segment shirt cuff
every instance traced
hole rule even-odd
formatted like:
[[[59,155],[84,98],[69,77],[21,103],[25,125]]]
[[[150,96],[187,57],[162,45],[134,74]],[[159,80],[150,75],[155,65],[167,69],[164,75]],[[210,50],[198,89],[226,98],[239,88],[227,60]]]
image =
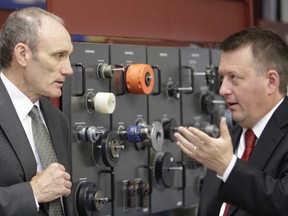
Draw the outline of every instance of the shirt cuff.
[[[236,162],[237,158],[234,154],[232,158],[232,159],[229,164],[224,173],[223,176],[221,176],[217,174],[217,177],[223,181],[225,183],[234,167]]]
[[[40,206],[35,195],[34,196],[35,202],[36,204],[37,210],[39,213]]]

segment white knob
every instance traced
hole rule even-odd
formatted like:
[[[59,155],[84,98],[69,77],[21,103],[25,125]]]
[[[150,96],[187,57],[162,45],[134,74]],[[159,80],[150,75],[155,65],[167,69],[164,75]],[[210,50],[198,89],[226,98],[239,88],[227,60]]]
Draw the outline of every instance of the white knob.
[[[116,105],[116,98],[114,94],[112,93],[102,92],[98,92],[93,99],[94,107],[95,111],[102,113],[110,114],[114,112]]]

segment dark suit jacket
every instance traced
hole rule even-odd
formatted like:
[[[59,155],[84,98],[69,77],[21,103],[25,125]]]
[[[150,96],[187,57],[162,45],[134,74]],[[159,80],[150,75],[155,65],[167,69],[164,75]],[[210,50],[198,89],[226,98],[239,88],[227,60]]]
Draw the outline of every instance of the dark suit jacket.
[[[288,216],[288,100],[286,96],[284,100],[271,117],[258,140],[257,144],[254,149],[248,163],[238,159],[233,170],[225,183],[218,179],[215,172],[208,170],[206,174],[201,192],[198,216],[215,216],[219,215],[220,208],[223,202],[227,202],[232,204],[229,215],[238,216],[247,216],[251,215],[258,216]],[[238,145],[242,129],[237,125],[232,131],[232,139],[235,149]]]
[[[6,89],[1,79],[0,80],[0,215],[5,216],[24,216],[45,215],[42,206],[38,213],[37,210],[33,193],[29,182],[32,177],[36,175],[36,162],[27,137],[10,98]],[[69,172],[70,171],[69,150],[68,146],[70,134],[69,133],[68,121],[62,112],[61,112],[45,98],[40,98],[40,107],[43,114],[57,154],[59,163],[63,164]],[[67,199],[64,199],[65,208],[67,207]],[[66,216],[70,214],[68,209],[65,209],[66,213]]]

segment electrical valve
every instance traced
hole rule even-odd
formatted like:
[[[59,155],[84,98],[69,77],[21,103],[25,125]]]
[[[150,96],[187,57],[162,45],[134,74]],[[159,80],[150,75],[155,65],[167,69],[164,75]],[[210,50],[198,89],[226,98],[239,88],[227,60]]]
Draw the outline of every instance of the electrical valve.
[[[114,94],[109,92],[97,92],[95,96],[93,92],[89,92],[87,93],[86,106],[88,111],[91,112],[94,110],[94,111],[107,114],[110,114],[114,112],[116,105],[116,99]]]
[[[220,91],[219,90],[221,85],[221,80],[219,76],[218,69],[219,68],[212,65],[208,65],[210,66],[207,66],[205,72],[206,78],[206,82],[210,89],[212,91],[216,93]]]
[[[205,69],[204,71],[196,71],[194,72],[194,76],[205,76],[206,81],[206,85],[208,86],[210,91],[217,93],[219,92],[219,88],[221,84],[221,80],[219,78],[218,69],[219,68],[212,65],[208,65]]]
[[[151,93],[153,89],[154,85],[154,72],[151,66],[147,64],[132,64],[127,67],[126,72],[126,86],[129,93],[134,94],[143,94],[143,93],[147,95]]]
[[[124,145],[121,145],[120,139],[119,138],[117,132],[104,129],[103,127],[88,126],[84,127],[82,126],[78,126],[76,133],[77,133],[77,138],[78,142],[86,141],[87,142],[92,143],[92,156],[94,161],[96,165],[100,167],[104,165],[108,167],[114,167],[117,165],[120,158],[120,154],[122,149],[124,149]]]
[[[149,183],[145,182],[139,178],[138,179],[132,180],[124,180],[122,181],[123,185],[123,198],[124,210],[128,211],[128,208],[134,208],[138,209],[143,208],[147,208],[149,205],[149,198],[150,188]]]
[[[123,144],[122,146],[117,133],[118,132],[112,131],[106,131],[98,140],[93,147],[93,158],[95,162],[98,166],[100,166],[104,165],[108,167],[115,167],[118,163],[120,158],[121,150],[125,149]]]
[[[158,152],[155,157],[153,163],[153,175],[154,179],[159,187],[169,188],[173,185],[174,181],[175,171],[183,171],[183,167],[181,166],[176,166],[176,162],[175,162],[174,158],[170,152],[162,153],[164,152]]]
[[[156,66],[151,66],[148,64],[130,64],[126,66],[122,66],[122,76],[121,81],[116,79],[112,82],[114,86],[118,86],[116,92],[117,90],[117,95],[124,95],[124,93],[137,94],[144,94],[148,95],[152,93],[154,87],[155,77],[154,70],[156,70],[158,74],[158,88],[159,88],[157,92],[153,92],[153,95],[159,95],[161,92],[161,74],[160,69]],[[119,70],[120,72],[120,69],[116,69]]]
[[[149,198],[150,192],[150,190],[151,192],[149,183],[145,182],[140,179],[136,179],[136,191],[137,197],[136,208],[147,208],[149,205]]]
[[[192,68],[188,66],[183,66],[180,72],[183,73],[184,71],[184,69],[190,71],[190,75],[189,73],[190,79],[190,86],[184,87],[178,86],[180,85],[176,82],[174,82],[171,80],[168,81],[166,87],[166,93],[169,99],[170,98],[179,99],[181,94],[181,92],[188,94],[189,94],[193,93],[194,87],[194,72]]]
[[[76,209],[79,216],[96,216],[100,215],[101,210],[103,209],[105,205],[110,200],[106,197],[104,197],[101,191],[97,191],[96,186],[96,184],[92,182],[80,182],[80,183],[77,188],[75,197],[76,205]]]
[[[136,145],[139,149],[143,148],[147,145],[152,147],[154,151],[160,151],[162,148],[164,141],[164,132],[163,127],[161,123],[156,121],[149,125],[143,120],[139,118],[134,126],[129,126],[126,128],[122,125],[121,124],[118,128],[118,134],[120,138],[120,139],[129,141],[130,142],[135,143]]]
[[[191,87],[179,87],[179,84],[172,81],[168,81],[166,89],[167,91],[167,96],[171,98],[179,99],[180,97],[180,93],[183,92],[187,93],[191,93],[193,92],[193,88]]]
[[[200,97],[200,105],[201,109],[204,114],[213,114],[213,113],[215,109],[215,105],[218,104],[226,104],[224,100],[218,99],[216,99],[214,93],[212,92],[202,92],[202,93]]]
[[[177,123],[176,119],[172,118],[170,119],[163,119],[162,122],[163,127],[164,131],[164,137],[165,139],[169,139],[172,142],[176,141],[175,140],[174,133],[178,126]]]
[[[103,80],[108,79],[106,78],[110,79],[113,78],[115,70],[116,71],[124,71],[124,69],[122,65],[110,65],[105,63],[102,63],[98,64],[97,68],[97,72],[96,74],[98,79]]]
[[[88,126],[84,127],[80,125],[77,129],[76,132],[76,137],[79,142],[85,141],[93,143],[97,141],[99,139],[100,135],[104,134],[104,132],[103,128],[98,128],[94,126]]]

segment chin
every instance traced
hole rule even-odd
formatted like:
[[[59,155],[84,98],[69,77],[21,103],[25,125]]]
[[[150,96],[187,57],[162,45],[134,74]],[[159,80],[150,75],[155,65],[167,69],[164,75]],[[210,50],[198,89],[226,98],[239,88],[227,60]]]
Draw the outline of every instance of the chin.
[[[58,98],[62,96],[62,91],[57,91],[53,92],[50,92],[46,94],[47,97],[52,98]]]

